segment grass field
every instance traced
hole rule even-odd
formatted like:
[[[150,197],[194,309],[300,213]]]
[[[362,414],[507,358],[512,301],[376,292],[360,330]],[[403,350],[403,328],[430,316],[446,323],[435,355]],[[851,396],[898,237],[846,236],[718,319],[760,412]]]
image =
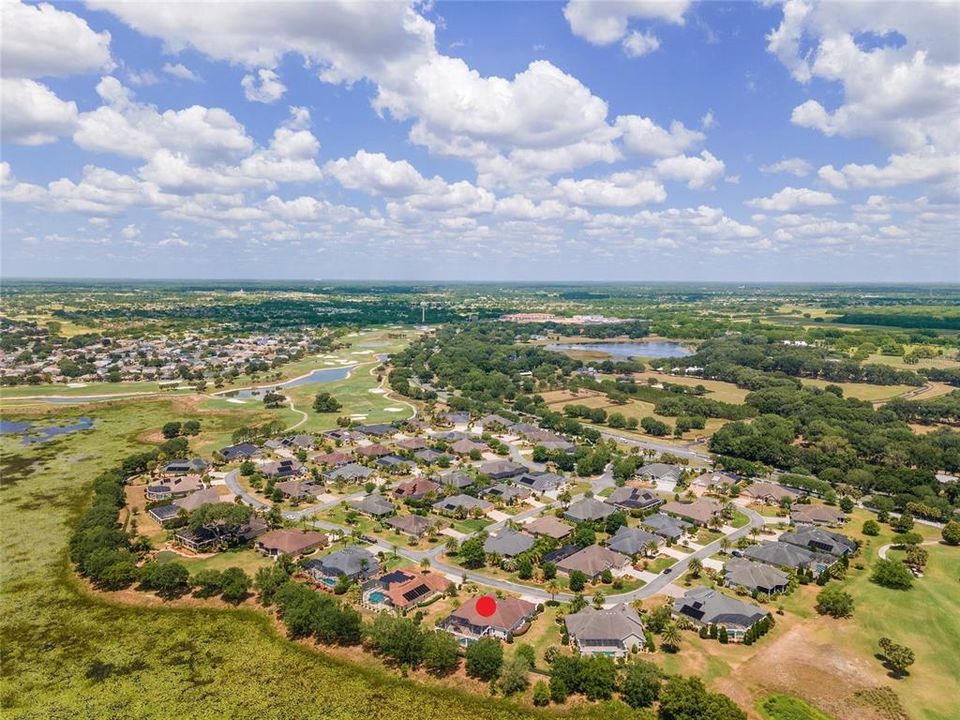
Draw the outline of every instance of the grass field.
[[[802,379],[802,385],[823,388],[831,384],[841,387],[844,392],[844,397],[847,397],[874,402],[889,400],[914,388],[907,385],[878,385],[859,383],[831,383],[827,381],[814,379]]]
[[[253,610],[149,607],[112,603],[85,591],[69,569],[66,550],[71,525],[86,503],[92,478],[127,453],[143,449],[137,438],[152,431],[175,412],[170,400],[155,400],[134,405],[112,403],[86,410],[96,420],[94,430],[69,436],[45,445],[21,448],[8,437],[2,438],[3,464],[0,552],[4,576],[0,615],[4,652],[0,696],[3,718],[42,720],[65,718],[221,718],[263,720],[295,717],[305,707],[311,716],[343,720],[368,717],[373,707],[381,720],[407,719],[411,708],[424,720],[543,718],[544,714],[510,702],[401,678],[369,662],[362,666],[315,651],[282,638],[270,618]],[[224,432],[233,420],[208,412],[205,418],[212,432]],[[3,411],[4,419],[35,417],[37,413]],[[575,717],[603,717],[600,708],[586,708]]]
[[[709,391],[705,397],[724,402],[736,404],[742,404],[749,391],[738,387],[732,383],[713,380],[703,380],[693,377],[677,376],[651,371],[634,374],[635,381],[639,384],[645,385],[650,378],[657,381],[693,387],[701,384]]]
[[[832,720],[829,716],[810,706],[798,698],[787,695],[777,694],[765,699],[757,704],[757,710],[765,720]]]
[[[676,418],[656,414],[654,403],[632,399],[622,405],[611,403],[606,396],[598,393],[577,395],[565,390],[559,390],[544,393],[544,398],[552,410],[559,412],[567,405],[582,405],[592,408],[602,408],[609,414],[618,412],[628,418],[633,417],[638,420],[650,416],[665,423],[672,430]],[[709,418],[703,430],[692,430],[684,434],[682,438],[684,442],[710,436],[729,421],[721,419]],[[617,432],[630,436],[647,437],[641,430],[634,431],[618,430]],[[657,440],[668,443],[674,440],[672,435]]]

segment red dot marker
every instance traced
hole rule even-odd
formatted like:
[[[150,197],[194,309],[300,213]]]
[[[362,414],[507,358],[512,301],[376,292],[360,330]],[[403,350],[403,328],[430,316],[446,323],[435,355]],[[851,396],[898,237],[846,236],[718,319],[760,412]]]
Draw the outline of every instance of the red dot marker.
[[[497,604],[495,598],[489,595],[485,595],[478,598],[476,602],[476,610],[479,615],[483,617],[490,617],[496,612]]]

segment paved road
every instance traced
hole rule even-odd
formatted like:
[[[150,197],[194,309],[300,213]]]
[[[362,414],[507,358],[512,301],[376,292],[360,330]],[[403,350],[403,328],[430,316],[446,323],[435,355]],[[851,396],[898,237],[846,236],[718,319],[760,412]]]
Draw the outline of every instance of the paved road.
[[[226,484],[234,495],[239,496],[245,504],[252,507],[257,510],[267,510],[272,506],[260,500],[242,488],[238,481],[239,473],[239,469],[234,469],[226,474],[224,478]]]
[[[678,446],[651,440],[639,439],[621,434],[605,429],[598,428],[602,437],[613,439],[620,443],[655,450],[661,453],[666,453],[698,460],[710,462],[712,459],[705,447],[693,443]],[[704,449],[694,449],[701,447]]]

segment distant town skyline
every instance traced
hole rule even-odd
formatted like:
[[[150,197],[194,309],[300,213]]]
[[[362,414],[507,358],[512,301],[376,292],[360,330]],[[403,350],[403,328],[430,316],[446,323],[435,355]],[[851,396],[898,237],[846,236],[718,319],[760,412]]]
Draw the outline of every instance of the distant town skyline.
[[[2,3],[1,271],[4,277],[551,282],[948,282],[960,279],[960,40],[960,4],[953,2],[690,2],[686,0],[542,3],[346,2],[129,3],[89,0],[83,3]]]

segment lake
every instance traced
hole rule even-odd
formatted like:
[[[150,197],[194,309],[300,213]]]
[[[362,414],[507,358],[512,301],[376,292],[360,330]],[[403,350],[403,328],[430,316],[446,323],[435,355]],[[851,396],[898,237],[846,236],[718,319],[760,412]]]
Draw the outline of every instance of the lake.
[[[583,343],[565,343],[553,344],[546,346],[548,350],[561,352],[570,350],[598,352],[604,353],[616,358],[648,357],[653,358],[673,358],[686,357],[692,355],[694,351],[683,345],[675,342],[661,341],[643,341],[639,342]]]
[[[80,431],[91,429],[94,423],[91,418],[85,416],[70,424],[53,426],[38,426],[30,422],[0,421],[0,434],[11,434],[22,435],[21,444],[26,445],[45,442],[59,436],[65,435]]]
[[[317,369],[301,377],[275,385],[231,391],[220,392],[216,394],[225,397],[240,399],[261,398],[269,391],[282,391],[283,389],[313,384],[327,383],[347,378],[353,366],[347,366],[337,368]]]

